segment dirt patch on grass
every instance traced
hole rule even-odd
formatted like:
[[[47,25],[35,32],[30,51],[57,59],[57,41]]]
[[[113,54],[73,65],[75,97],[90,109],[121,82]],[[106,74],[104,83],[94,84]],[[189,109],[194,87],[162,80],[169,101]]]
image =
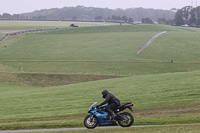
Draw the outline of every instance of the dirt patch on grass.
[[[150,109],[139,110],[135,112],[138,116],[145,117],[153,117],[166,116],[164,117],[171,116],[181,115],[194,114],[200,114],[200,104],[195,104],[197,105],[187,106],[182,106],[168,107],[164,108]]]
[[[26,86],[45,87],[57,86],[62,85],[72,84],[81,82],[85,82],[99,80],[107,79],[118,78],[122,77],[123,76],[118,76],[100,75],[78,75],[60,74],[40,74],[22,73],[0,73],[0,83],[3,84],[17,85]]]

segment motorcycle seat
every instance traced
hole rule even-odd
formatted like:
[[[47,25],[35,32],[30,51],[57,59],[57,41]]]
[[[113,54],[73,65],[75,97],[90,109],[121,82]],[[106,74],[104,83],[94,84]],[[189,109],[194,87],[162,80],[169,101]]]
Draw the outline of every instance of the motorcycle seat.
[[[118,109],[123,107],[128,104],[130,104],[130,102],[126,102],[128,103],[123,103],[119,106],[116,108]]]

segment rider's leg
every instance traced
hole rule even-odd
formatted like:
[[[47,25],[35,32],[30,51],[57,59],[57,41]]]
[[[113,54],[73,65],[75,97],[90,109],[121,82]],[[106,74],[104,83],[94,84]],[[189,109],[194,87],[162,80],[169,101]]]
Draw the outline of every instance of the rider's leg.
[[[106,111],[110,114],[111,114],[114,119],[117,115],[113,112],[115,111],[113,111],[116,107],[116,106],[113,102],[113,104],[109,104],[106,108]]]

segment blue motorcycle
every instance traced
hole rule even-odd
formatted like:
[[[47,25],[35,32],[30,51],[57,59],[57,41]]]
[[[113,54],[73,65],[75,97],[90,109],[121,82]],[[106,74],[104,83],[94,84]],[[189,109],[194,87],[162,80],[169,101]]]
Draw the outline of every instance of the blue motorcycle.
[[[94,129],[97,125],[102,126],[106,126],[117,125],[117,121],[121,127],[129,127],[133,124],[134,120],[134,118],[131,113],[127,112],[125,112],[119,113],[127,108],[133,112],[132,106],[134,105],[130,102],[128,103],[124,103],[115,110],[114,111],[117,116],[114,118],[107,112],[106,111],[106,106],[108,105],[104,105],[98,108],[96,108],[97,102],[93,103],[95,104],[92,104],[88,111],[90,114],[85,117],[84,122],[85,127],[89,129]]]

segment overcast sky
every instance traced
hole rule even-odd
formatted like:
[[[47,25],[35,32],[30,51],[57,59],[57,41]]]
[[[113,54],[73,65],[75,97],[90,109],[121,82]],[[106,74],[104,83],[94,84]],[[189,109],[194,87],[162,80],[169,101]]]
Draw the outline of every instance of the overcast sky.
[[[4,13],[8,13],[12,14],[17,13],[24,13],[42,9],[58,8],[67,7],[74,7],[78,5],[89,7],[94,7],[109,8],[113,9],[120,8],[124,9],[129,8],[134,8],[141,7],[145,8],[162,9],[170,10],[172,8],[181,8],[188,5],[192,5],[195,6],[200,4],[200,0],[0,0],[0,14]]]

